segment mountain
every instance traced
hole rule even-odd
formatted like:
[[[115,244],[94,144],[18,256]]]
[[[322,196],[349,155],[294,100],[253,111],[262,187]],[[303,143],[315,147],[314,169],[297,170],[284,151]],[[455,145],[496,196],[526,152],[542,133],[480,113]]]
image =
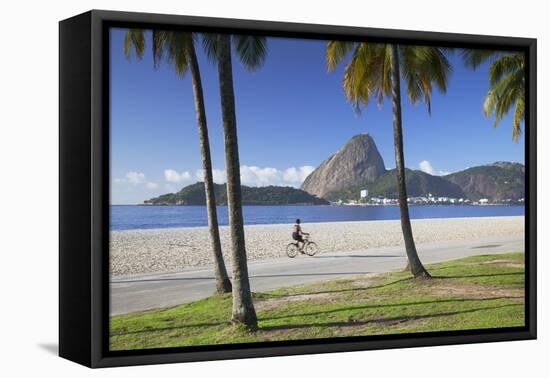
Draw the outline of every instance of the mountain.
[[[331,193],[338,192],[363,183],[372,183],[380,176],[386,172],[384,162],[376,146],[372,137],[368,134],[359,134],[350,139],[343,147],[325,161],[307,177],[301,187],[301,189],[313,195],[324,198]]]
[[[493,201],[502,201],[507,199],[516,200],[525,197],[525,166],[519,163],[503,162],[497,162],[489,165],[479,166],[470,168],[444,176],[444,179],[456,184],[462,189],[466,198],[476,201],[482,198],[487,198]]]
[[[464,197],[464,193],[458,185],[438,176],[434,176],[418,170],[414,170],[406,169],[405,177],[408,196],[413,197],[426,196],[430,193],[435,197],[443,197],[460,198]],[[364,189],[368,189],[369,197],[374,197],[397,198],[396,169],[388,171],[379,177],[372,183],[366,183],[366,182],[349,187],[347,189],[327,194],[325,198],[331,201],[345,200],[358,200],[360,196],[360,191]]]
[[[318,198],[302,190],[290,187],[269,186],[263,187],[255,187],[241,186],[242,201],[243,205],[325,205],[330,203],[324,199]],[[206,201],[203,182],[198,182],[188,186],[175,193],[166,194],[144,201],[145,205],[205,205]],[[227,205],[227,196],[225,184],[214,184],[214,191],[217,205]]]
[[[397,198],[396,175],[395,170],[386,171],[383,160],[379,153],[373,138],[367,134],[361,134],[353,137],[338,151],[325,161],[306,178],[301,188],[313,195],[332,201],[358,200],[362,189],[368,189],[370,197]],[[444,176],[434,176],[421,171],[406,169],[406,176],[407,195],[412,197],[426,196],[430,193],[435,197],[463,198],[473,201],[485,198],[492,202],[498,202],[508,200],[516,201],[525,196],[525,168],[522,164],[507,162],[496,162],[492,164],[470,168]]]

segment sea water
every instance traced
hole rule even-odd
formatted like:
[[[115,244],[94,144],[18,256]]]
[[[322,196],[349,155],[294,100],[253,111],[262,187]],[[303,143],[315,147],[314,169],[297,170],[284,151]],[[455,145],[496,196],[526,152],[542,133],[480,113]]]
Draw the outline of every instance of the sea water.
[[[398,206],[291,206],[243,206],[243,213],[245,225],[262,224],[293,224],[296,218],[300,218],[303,223],[354,221],[377,220],[398,220],[400,215]],[[112,205],[110,209],[110,230],[119,230],[150,229],[184,227],[196,227],[207,226],[207,214],[205,206],[154,206],[132,205]],[[476,217],[515,216],[524,216],[525,208],[521,205],[496,205],[484,206],[462,205],[418,205],[409,207],[411,219]],[[219,225],[228,225],[228,216],[227,207],[221,206],[217,207]]]

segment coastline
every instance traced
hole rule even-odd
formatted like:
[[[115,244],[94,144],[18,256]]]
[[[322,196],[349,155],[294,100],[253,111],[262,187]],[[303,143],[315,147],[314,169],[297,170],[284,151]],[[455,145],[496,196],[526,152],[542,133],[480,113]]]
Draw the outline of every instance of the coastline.
[[[212,264],[212,258],[207,227],[187,227],[158,229],[110,231],[110,275],[115,276],[145,273],[176,272],[188,267]],[[383,247],[399,246],[403,244],[401,229],[399,220],[369,220],[367,221],[352,221],[313,223],[307,223],[303,225],[304,232],[311,232],[311,238],[319,245],[321,253],[333,253],[348,252]],[[524,235],[524,216],[503,216],[497,217],[440,218],[411,220],[416,243],[420,244],[440,241],[481,239],[487,237]],[[248,260],[259,260],[285,256],[285,247],[291,240],[292,224],[257,224],[244,226]],[[220,226],[220,235],[224,257],[230,270],[229,226]]]

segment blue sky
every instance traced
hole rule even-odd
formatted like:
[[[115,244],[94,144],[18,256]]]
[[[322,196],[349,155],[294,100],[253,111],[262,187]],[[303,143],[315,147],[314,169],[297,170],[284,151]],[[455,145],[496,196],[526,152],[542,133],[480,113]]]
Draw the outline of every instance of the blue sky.
[[[268,38],[268,56],[263,67],[255,72],[246,71],[234,56],[233,66],[242,180],[245,185],[260,186],[269,184],[299,186],[306,175],[356,134],[367,132],[372,135],[388,169],[394,167],[391,104],[387,99],[381,108],[372,102],[359,116],[345,98],[341,85],[343,66],[328,74],[324,58],[325,41],[273,38]],[[112,29],[110,42],[111,112],[111,204],[140,203],[144,200],[164,193],[176,191],[200,178],[201,164],[190,75],[179,78],[170,65],[164,63],[157,69],[153,69],[150,36],[147,32],[146,51],[143,59],[126,59],[123,52],[124,29]],[[403,120],[406,167],[440,174],[502,160],[524,163],[524,136],[516,144],[511,137],[511,116],[505,117],[497,128],[482,114],[482,103],[488,88],[487,64],[474,71],[464,68],[457,54],[450,57],[453,69],[446,95],[433,92],[431,118],[422,102],[414,106],[403,96]],[[215,181],[224,182],[224,157],[219,94],[216,68],[204,55],[201,46],[197,46],[205,97]]]

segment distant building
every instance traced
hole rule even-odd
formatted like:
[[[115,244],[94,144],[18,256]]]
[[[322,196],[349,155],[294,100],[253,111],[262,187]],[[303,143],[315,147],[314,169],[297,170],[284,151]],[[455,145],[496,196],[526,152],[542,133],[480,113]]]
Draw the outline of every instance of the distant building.
[[[483,198],[479,200],[479,204],[486,204],[490,201],[486,198]]]
[[[368,195],[368,190],[366,189],[362,190],[360,192],[360,198],[366,198]]]

